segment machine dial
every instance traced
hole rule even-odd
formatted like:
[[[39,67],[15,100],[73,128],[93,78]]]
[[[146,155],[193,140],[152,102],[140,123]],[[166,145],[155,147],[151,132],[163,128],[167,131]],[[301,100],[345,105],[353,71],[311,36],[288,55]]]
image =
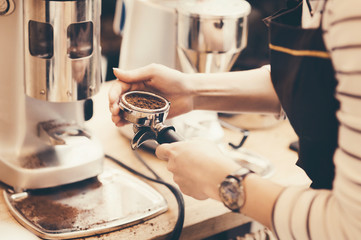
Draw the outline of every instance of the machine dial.
[[[0,16],[5,16],[10,14],[14,11],[15,7],[15,4],[13,0],[0,0]]]

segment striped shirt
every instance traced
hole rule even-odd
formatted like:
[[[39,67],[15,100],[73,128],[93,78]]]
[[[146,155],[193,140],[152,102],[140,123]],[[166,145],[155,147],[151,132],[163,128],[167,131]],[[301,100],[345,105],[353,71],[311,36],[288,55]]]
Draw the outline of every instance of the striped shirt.
[[[330,54],[338,82],[336,97],[340,102],[340,108],[336,115],[340,122],[338,142],[339,146],[335,153],[334,160],[336,172],[332,190],[315,190],[303,187],[287,187],[279,197],[274,208],[273,217],[274,232],[281,239],[325,239],[330,240],[361,239],[361,0],[328,0],[324,8],[322,26],[324,33],[324,39],[326,47]],[[309,0],[313,11],[312,17],[304,1],[303,21],[302,22],[303,28],[315,28],[319,26],[323,7],[324,0]]]

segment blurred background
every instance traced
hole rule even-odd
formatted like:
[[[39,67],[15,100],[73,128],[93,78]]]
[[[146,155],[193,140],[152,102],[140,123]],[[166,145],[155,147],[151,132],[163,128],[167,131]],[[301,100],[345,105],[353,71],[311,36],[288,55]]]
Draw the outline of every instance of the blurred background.
[[[113,28],[113,23],[116,5],[117,0],[103,0],[102,3],[101,27],[101,40],[102,54],[107,63],[106,65],[105,78],[106,81],[115,79],[115,76],[113,75],[112,68],[118,66],[121,41],[121,36],[114,33]]]
[[[264,65],[269,63],[268,56],[268,37],[267,28],[262,19],[272,14],[286,5],[286,0],[248,0],[252,7],[251,13],[249,16],[249,21],[248,40],[247,47],[242,51],[234,65],[231,71],[250,69]],[[101,32],[101,38],[102,54],[107,63],[106,66],[105,81],[116,79],[112,71],[112,67],[118,67],[121,41],[121,37],[113,32],[113,23],[116,4],[117,0],[104,0],[102,3]]]

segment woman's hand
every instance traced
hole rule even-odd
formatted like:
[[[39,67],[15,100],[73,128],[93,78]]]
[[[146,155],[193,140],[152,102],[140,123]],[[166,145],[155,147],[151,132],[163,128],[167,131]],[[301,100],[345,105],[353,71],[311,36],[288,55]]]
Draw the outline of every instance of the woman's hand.
[[[216,144],[212,142],[208,142],[204,140],[194,140],[190,141],[185,141],[168,144],[163,144],[157,147],[156,152],[157,158],[168,161],[167,169],[173,173],[173,178],[180,188],[183,193],[197,199],[201,200],[211,198],[219,200],[218,191],[218,186],[226,176],[240,168],[240,167],[237,163],[223,155]]]
[[[191,88],[188,81],[186,79],[188,75],[158,64],[152,64],[147,66],[133,70],[125,71],[118,69],[114,69],[114,74],[118,79],[113,84],[109,92],[109,107],[112,114],[112,121],[118,126],[124,126],[127,122],[122,117],[118,106],[120,95],[126,92],[135,90],[148,91],[164,97],[171,102],[171,106],[169,114],[169,118],[191,111],[193,108],[193,99],[191,93]]]

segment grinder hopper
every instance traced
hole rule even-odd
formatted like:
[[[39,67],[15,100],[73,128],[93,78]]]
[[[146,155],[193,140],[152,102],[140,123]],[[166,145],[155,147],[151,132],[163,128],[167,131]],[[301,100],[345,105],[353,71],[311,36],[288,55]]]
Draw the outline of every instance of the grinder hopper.
[[[178,17],[177,49],[181,66],[185,72],[203,72],[207,73],[214,72],[222,72],[229,71],[240,53],[247,46],[247,18],[250,12],[251,8],[248,2],[241,0],[228,0],[224,1],[210,0],[205,1],[182,1],[177,9]]]

